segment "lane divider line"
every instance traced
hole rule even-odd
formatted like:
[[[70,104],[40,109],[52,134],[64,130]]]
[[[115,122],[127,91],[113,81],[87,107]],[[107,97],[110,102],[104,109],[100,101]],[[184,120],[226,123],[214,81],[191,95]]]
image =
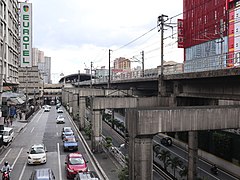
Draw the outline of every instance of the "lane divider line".
[[[60,153],[59,143],[57,143],[57,148],[58,160],[58,164],[59,168],[58,166],[59,170],[59,180],[62,180],[62,175],[61,166]]]
[[[26,163],[27,165],[26,161],[25,163],[22,170],[20,175],[19,180],[21,180],[24,172],[26,168]]]
[[[12,149],[13,148],[10,148],[7,153],[6,153],[4,157],[0,162],[1,165],[5,159]]]
[[[31,133],[34,131],[35,127],[33,127],[31,131]]]
[[[21,148],[15,160],[12,165],[12,170],[14,168],[15,164],[20,156],[20,155],[23,150],[23,148]]]

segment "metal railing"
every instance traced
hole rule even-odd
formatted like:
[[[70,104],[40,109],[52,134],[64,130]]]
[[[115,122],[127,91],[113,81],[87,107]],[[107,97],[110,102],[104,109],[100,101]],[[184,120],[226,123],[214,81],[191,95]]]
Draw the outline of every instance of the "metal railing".
[[[183,63],[179,63],[165,64],[164,66],[164,70],[163,74],[167,75],[170,74],[179,74],[193,72],[207,71],[211,70],[226,69],[240,67],[240,52],[236,51],[238,52],[230,53],[225,53],[220,55],[216,55],[200,58],[196,58],[192,60],[188,60]],[[115,74],[111,76],[111,82],[114,82],[124,80],[148,78],[154,78],[158,77],[161,73],[161,67],[159,66],[156,68],[150,69],[146,69],[144,72],[144,77],[141,76],[141,73],[134,74],[134,75],[130,72],[124,72],[121,74]],[[94,79],[86,81],[80,82],[79,85],[89,85],[90,83],[94,84],[107,83],[108,81],[108,76],[107,76],[96,79]]]

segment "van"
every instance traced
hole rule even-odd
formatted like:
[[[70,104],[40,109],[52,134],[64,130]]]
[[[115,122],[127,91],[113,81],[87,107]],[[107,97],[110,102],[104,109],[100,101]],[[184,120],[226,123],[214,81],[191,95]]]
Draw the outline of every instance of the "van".
[[[42,168],[40,169],[34,169],[34,171],[33,171],[29,180],[55,180],[55,176],[52,169],[50,168]]]
[[[3,143],[6,144],[7,144],[13,140],[14,136],[14,132],[13,128],[9,127],[4,127],[4,130],[0,130],[0,134],[4,135],[3,136]]]

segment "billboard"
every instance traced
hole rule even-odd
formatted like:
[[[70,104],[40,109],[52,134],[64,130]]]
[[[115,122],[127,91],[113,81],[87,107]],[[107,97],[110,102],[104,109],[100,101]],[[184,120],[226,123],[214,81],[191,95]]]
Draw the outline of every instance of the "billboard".
[[[20,38],[20,52],[21,50],[20,57],[20,66],[23,67],[31,67],[32,65],[32,5],[31,3],[21,2],[20,5],[20,33],[21,31]]]
[[[178,35],[178,48],[184,48],[184,41],[183,26],[183,20],[182,19],[178,19],[177,21]]]

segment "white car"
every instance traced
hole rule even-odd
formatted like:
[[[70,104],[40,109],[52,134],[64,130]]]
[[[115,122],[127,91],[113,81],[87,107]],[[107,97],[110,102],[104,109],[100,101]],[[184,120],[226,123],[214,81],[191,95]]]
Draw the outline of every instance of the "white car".
[[[63,113],[63,110],[61,109],[57,109],[57,113]]]
[[[56,122],[58,124],[63,123],[64,124],[65,123],[65,119],[63,115],[59,115],[58,117],[57,115]]]
[[[48,105],[46,105],[42,108],[44,108],[44,112],[50,112],[51,107]]]
[[[34,144],[34,146],[33,144],[28,152],[28,158],[27,163],[30,164],[42,164],[46,163],[47,159],[46,151],[47,153],[47,151],[44,145],[40,144]]]

